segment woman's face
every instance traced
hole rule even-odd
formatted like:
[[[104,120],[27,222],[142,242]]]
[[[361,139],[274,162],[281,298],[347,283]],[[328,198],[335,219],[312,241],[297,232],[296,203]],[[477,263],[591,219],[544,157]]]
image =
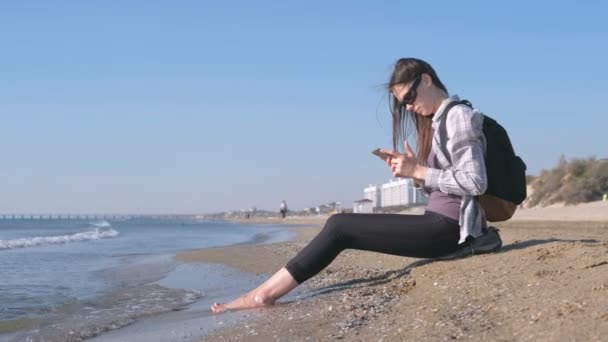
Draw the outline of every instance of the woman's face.
[[[393,95],[401,105],[405,106],[407,111],[412,111],[421,116],[428,116],[434,114],[433,101],[431,101],[432,97],[432,91],[433,87],[431,78],[426,74],[424,74],[410,82],[405,84],[396,84],[391,88]]]

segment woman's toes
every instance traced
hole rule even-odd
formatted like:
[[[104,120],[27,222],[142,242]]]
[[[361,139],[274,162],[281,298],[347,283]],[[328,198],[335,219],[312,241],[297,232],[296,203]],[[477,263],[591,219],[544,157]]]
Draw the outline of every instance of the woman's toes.
[[[211,308],[211,309],[214,313],[218,313],[222,311],[224,306],[225,305],[223,305],[219,303],[214,303]]]

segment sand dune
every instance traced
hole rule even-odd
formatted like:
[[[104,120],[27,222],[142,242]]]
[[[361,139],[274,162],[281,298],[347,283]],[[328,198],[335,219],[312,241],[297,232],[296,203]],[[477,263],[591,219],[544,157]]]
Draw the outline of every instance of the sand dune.
[[[569,206],[563,205],[556,205],[545,207],[541,207],[518,209],[514,215],[513,220],[543,220],[566,221],[608,221],[608,201],[599,201],[593,202]]]

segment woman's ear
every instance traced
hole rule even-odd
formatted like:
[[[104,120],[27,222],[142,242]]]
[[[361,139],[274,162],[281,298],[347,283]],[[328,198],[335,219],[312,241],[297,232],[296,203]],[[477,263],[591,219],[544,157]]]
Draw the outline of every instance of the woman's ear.
[[[432,79],[429,74],[423,73],[421,77],[422,77],[422,81],[423,83],[426,87],[430,87],[433,83]]]

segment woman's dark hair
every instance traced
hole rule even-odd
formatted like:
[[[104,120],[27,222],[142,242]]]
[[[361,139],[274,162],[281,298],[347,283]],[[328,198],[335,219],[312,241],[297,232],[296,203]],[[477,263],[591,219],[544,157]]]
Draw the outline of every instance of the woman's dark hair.
[[[447,94],[447,89],[440,80],[431,65],[422,60],[414,58],[400,58],[395,64],[388,86],[390,105],[393,122],[393,149],[397,150],[403,143],[408,134],[409,124],[413,123],[417,138],[417,154],[418,164],[426,165],[432,142],[432,116],[421,116],[406,110],[405,106],[400,105],[398,101],[394,96],[392,92],[392,86],[399,84],[406,84],[411,82],[425,74],[429,75],[434,85],[438,88],[444,90]]]

